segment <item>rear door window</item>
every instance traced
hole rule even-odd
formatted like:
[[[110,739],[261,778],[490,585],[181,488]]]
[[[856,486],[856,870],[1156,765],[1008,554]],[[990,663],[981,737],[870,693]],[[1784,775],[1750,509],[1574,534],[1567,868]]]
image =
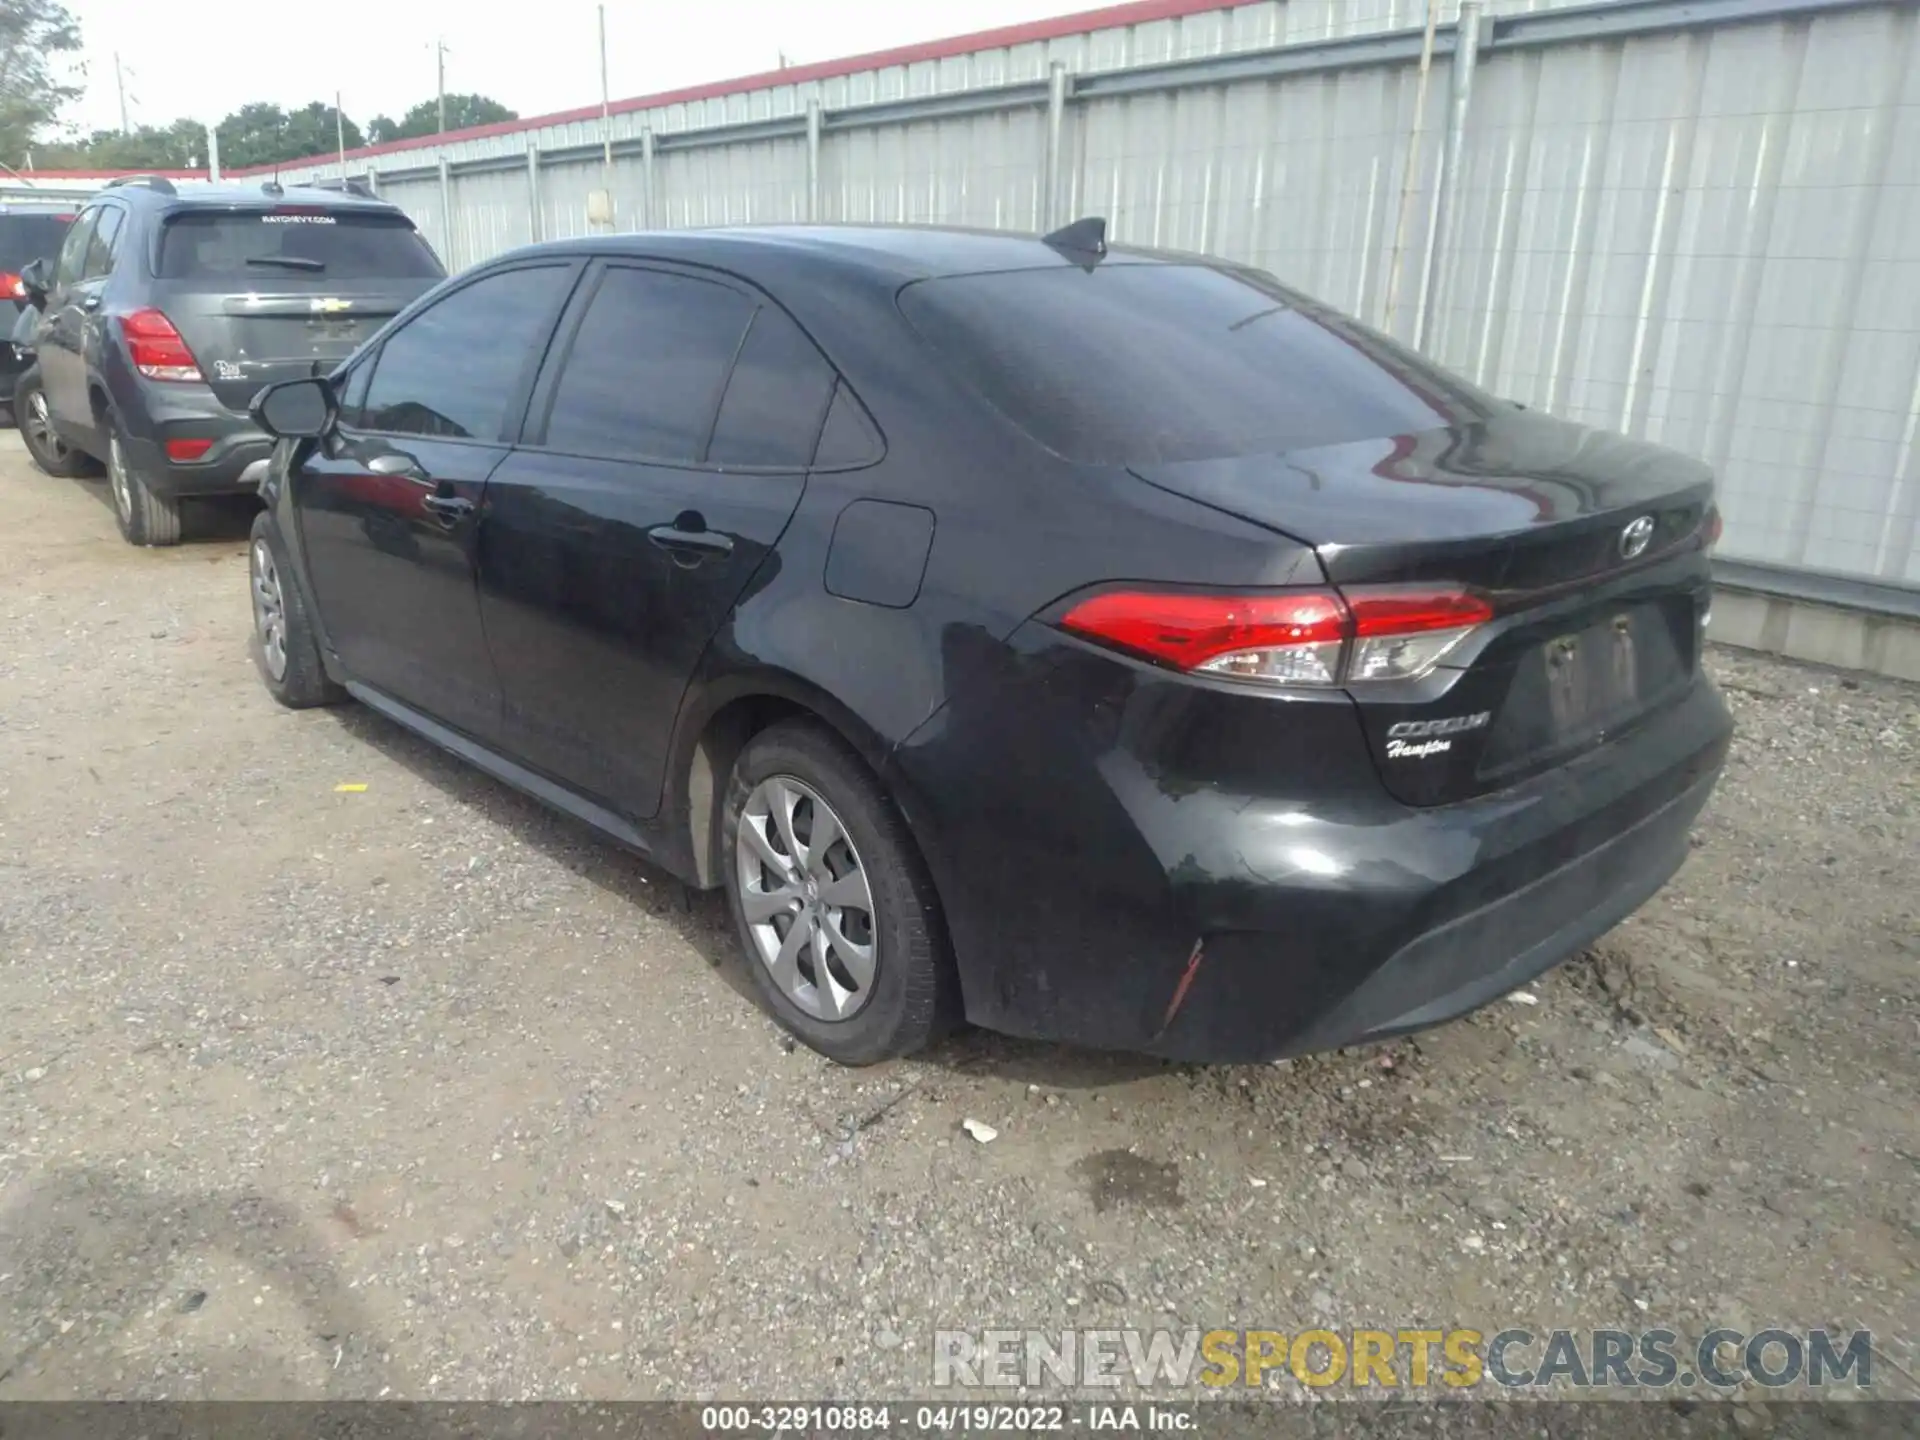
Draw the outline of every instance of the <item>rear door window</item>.
[[[73,284],[80,276],[89,243],[99,211],[97,206],[82,211],[67,233],[59,253],[55,276],[55,286],[64,287]]]
[[[608,267],[582,318],[557,381],[545,429],[545,448],[577,455],[691,464],[704,459],[725,382],[756,310],[753,300],[727,286],[675,273],[627,267]]]
[[[444,272],[435,256],[404,215],[329,209],[322,207],[290,206],[240,211],[189,211],[170,217],[163,229],[157,269],[162,279],[215,279],[252,285],[267,279],[286,280],[308,275],[331,282],[346,280],[439,278]]]
[[[80,279],[84,281],[105,277],[111,273],[118,243],[118,237],[125,218],[125,213],[116,206],[101,206],[99,217],[89,242]]]
[[[1482,417],[1501,406],[1475,388],[1374,331],[1283,288],[1269,276],[1237,269],[1121,261],[1086,271],[1070,266],[933,279],[907,286],[899,301],[910,322],[973,389],[1047,448],[1072,461],[1124,465],[1279,452],[1417,432]]]
[[[567,264],[552,264],[497,271],[459,288],[414,317],[384,342],[360,407],[361,425],[377,432],[500,442],[520,419],[513,407],[522,394],[521,385],[547,344],[573,268]]]

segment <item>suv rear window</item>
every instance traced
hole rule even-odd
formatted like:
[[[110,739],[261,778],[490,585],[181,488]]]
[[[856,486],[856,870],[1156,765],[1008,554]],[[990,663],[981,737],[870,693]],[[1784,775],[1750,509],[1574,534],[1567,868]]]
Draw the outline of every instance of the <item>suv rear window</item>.
[[[162,233],[157,272],[162,279],[294,279],[306,273],[329,280],[440,278],[445,271],[404,215],[288,207],[273,210],[185,212],[168,220]]]
[[[73,218],[71,214],[0,214],[0,270],[15,273],[35,259],[55,259],[60,249],[67,229]]]
[[[1127,465],[1278,452],[1416,432],[1481,417],[1500,404],[1391,340],[1281,287],[1269,277],[1249,270],[1112,260],[1088,272],[1069,266],[940,278],[911,284],[900,295],[906,317],[982,396],[1048,449],[1071,461]]]

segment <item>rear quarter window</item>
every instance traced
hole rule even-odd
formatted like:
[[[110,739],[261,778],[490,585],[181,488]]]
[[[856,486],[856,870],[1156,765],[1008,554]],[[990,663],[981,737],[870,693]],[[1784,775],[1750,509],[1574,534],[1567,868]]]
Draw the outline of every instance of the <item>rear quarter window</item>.
[[[1040,443],[1064,458],[1085,463],[1129,465],[1288,451],[1422,431],[1484,417],[1500,404],[1396,343],[1279,285],[1259,272],[1213,266],[1114,261],[1088,272],[1071,266],[950,277],[916,282],[901,292],[900,305],[908,320],[967,384]]]
[[[290,207],[270,210],[227,212],[189,212],[173,216],[163,225],[157,269],[162,279],[297,280],[304,275],[327,281],[383,279],[438,279],[445,273],[435,256],[404,215]]]

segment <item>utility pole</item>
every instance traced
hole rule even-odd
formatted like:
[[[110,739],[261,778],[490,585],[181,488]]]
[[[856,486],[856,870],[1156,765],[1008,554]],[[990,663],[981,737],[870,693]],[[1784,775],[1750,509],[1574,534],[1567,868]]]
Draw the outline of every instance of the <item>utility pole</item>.
[[[603,161],[603,185],[610,186],[612,158],[612,148],[606,29],[606,7],[601,3],[598,7],[598,28],[600,75],[602,98]]]
[[[221,178],[217,124],[208,124],[206,128],[209,180],[218,183]]]
[[[121,134],[130,134],[129,114],[124,80],[119,52],[116,51],[113,55],[116,87],[118,100]]]
[[[443,39],[436,42],[437,76],[438,132],[444,134],[447,128],[446,105],[445,63],[447,48]]]
[[[344,122],[341,91],[336,91],[336,140],[341,179],[344,183],[346,172],[344,133]]]

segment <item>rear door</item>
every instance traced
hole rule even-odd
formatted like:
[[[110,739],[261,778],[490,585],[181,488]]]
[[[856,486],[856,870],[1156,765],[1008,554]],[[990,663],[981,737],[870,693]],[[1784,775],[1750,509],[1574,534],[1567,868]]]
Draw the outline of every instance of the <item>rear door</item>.
[[[42,373],[43,389],[55,420],[67,433],[91,428],[83,354],[88,319],[100,302],[98,286],[83,283],[92,238],[104,207],[96,205],[85,208],[67,232],[59,253],[43,319],[37,338],[38,361]]]
[[[330,372],[381,326],[444,276],[443,270],[410,221],[398,212],[301,203],[232,209],[187,209],[168,216],[162,225],[156,247],[154,304],[166,313],[193,352],[209,385],[226,406],[242,411],[262,386],[277,380]]]
[[[708,274],[609,262],[590,276],[536,391],[525,441],[491,477],[480,546],[481,610],[504,690],[509,749],[533,767],[624,815],[642,820],[657,811],[673,719],[700,656],[776,543],[799,500],[836,381],[835,372],[789,316],[762,296]]]
[[[307,451],[292,477],[293,496],[308,569],[326,637],[352,677],[485,744],[499,741],[500,690],[481,625],[474,580],[476,528],[489,477],[507,453],[506,439],[519,425],[531,381],[578,267],[572,262],[548,262],[490,271],[442,296],[390,335],[344,377],[341,421],[334,435]]]

